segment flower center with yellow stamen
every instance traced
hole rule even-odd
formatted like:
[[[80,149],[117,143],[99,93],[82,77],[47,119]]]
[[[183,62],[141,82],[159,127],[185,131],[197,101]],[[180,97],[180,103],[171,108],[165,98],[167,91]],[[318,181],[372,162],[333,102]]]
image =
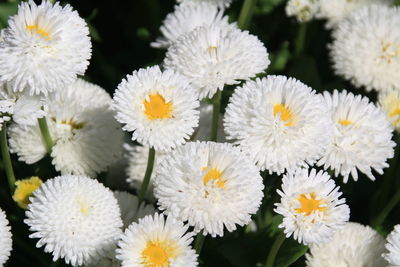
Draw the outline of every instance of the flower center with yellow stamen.
[[[46,40],[50,40],[50,37],[48,32],[40,28],[36,25],[29,25],[25,27],[32,33],[35,33]]]
[[[297,200],[298,200],[301,206],[301,207],[294,210],[298,213],[302,213],[308,216],[315,211],[323,211],[327,208],[320,206],[324,203],[323,202],[322,200],[317,200],[315,195],[316,194],[312,193],[308,195],[302,194],[300,196]]]
[[[78,199],[79,211],[81,213],[86,216],[87,215],[89,214],[90,210],[90,206],[88,202],[86,200],[82,199]]]
[[[170,264],[169,260],[172,259],[170,258],[175,259],[177,255],[176,254],[176,250],[175,246],[166,242],[155,241],[155,242],[148,241],[146,245],[146,248],[142,251],[143,265],[147,267],[154,267],[169,266]]]
[[[72,129],[80,129],[84,127],[85,123],[81,122],[75,122],[75,121],[71,119],[69,120],[62,120],[61,123],[66,125],[70,125]]]
[[[397,118],[396,120],[392,122],[394,126],[397,126],[400,122],[400,108],[398,108],[394,109],[389,115],[391,119],[392,118],[396,116],[398,116],[398,120]]]
[[[215,57],[216,60],[218,60],[218,47],[216,46],[209,46],[207,49],[207,51],[210,57]]]
[[[339,124],[346,126],[353,124],[353,122],[349,120],[345,119],[341,120],[339,120]]]
[[[143,103],[145,108],[144,113],[150,120],[160,119],[171,118],[172,116],[172,103],[170,102],[166,102],[164,98],[159,94],[157,93],[158,94],[153,94],[149,96],[149,101],[145,100]]]
[[[394,58],[400,56],[400,43],[396,44],[398,45],[391,43],[393,42],[382,42],[382,53],[381,58],[387,61],[387,63],[391,63]]]
[[[222,174],[219,170],[215,168],[211,168],[206,174],[203,178],[203,181],[204,185],[208,184],[208,183],[211,179],[214,181],[212,181],[214,184],[215,182],[218,187],[219,188],[223,188],[225,184],[224,180],[223,182]],[[203,170],[207,169],[207,167],[204,167]]]
[[[32,177],[28,179],[19,180],[15,182],[16,188],[12,197],[13,199],[21,208],[26,209],[29,204],[30,204],[29,197],[32,196],[33,192],[40,187],[43,182],[42,181],[39,177]]]
[[[273,113],[275,117],[279,114],[282,121],[286,122],[285,125],[286,126],[292,126],[294,123],[294,118],[293,114],[290,110],[282,104],[275,104],[273,108]]]

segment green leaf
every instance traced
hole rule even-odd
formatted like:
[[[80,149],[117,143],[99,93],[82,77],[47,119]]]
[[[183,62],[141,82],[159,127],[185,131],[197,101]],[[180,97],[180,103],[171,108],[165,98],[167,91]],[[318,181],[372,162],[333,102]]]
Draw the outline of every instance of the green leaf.
[[[275,263],[276,267],[285,267],[290,266],[294,263],[306,253],[308,249],[308,247],[300,244],[296,241],[291,238],[287,238],[284,242],[278,253]]]

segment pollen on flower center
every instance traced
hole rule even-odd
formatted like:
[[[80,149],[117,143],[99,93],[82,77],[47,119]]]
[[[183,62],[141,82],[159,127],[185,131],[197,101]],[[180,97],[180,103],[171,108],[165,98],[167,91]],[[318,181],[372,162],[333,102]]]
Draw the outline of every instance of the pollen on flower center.
[[[50,37],[48,32],[40,28],[36,25],[29,25],[25,27],[32,33],[35,33],[39,35],[40,37],[45,39],[46,40],[50,40]]]
[[[169,259],[173,258],[174,260],[176,257],[175,247],[165,242],[162,242],[158,241],[154,242],[148,241],[146,247],[142,252],[143,262],[144,267],[145,266],[153,267],[162,266],[169,266],[170,264]]]
[[[400,44],[395,45],[394,46],[392,42],[382,42],[382,53],[381,58],[385,60],[389,63],[391,63],[393,58],[396,57],[400,56]]]
[[[203,178],[203,183],[206,185],[212,178],[213,182],[217,184],[218,188],[223,188],[225,184],[224,180],[223,182],[222,174],[219,170],[215,168],[211,168],[206,174]],[[207,167],[204,167],[203,170],[207,169]]]
[[[341,120],[339,120],[339,124],[346,126],[353,124],[353,122],[349,120],[345,119]]]
[[[313,212],[316,211],[323,211],[327,208],[321,206],[323,203],[323,201],[319,200],[316,199],[315,193],[312,193],[308,195],[304,194],[301,194],[299,198],[297,199],[302,207],[296,209],[295,211],[298,213],[302,213],[308,216]]]
[[[285,125],[286,126],[292,126],[294,122],[294,117],[291,111],[286,107],[282,104],[275,104],[273,108],[273,113],[275,117],[279,114],[282,121],[286,122]]]
[[[145,108],[144,113],[150,120],[160,119],[171,118],[172,116],[172,103],[170,102],[166,102],[164,98],[159,94],[157,93],[158,94],[153,94],[149,96],[149,101],[145,100],[143,103]]]
[[[90,210],[90,205],[86,202],[88,201],[82,200],[78,200],[79,208],[79,212],[83,214],[84,215],[88,215]]]

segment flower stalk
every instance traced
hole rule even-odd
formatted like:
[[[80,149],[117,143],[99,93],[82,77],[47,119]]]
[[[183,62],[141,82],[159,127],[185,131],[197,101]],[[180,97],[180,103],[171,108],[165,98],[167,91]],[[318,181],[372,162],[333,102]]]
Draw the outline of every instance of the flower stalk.
[[[283,243],[286,238],[287,237],[283,234],[285,233],[281,233],[274,242],[270,251],[268,255],[265,267],[273,267],[274,265],[275,259],[277,255],[279,250]]]
[[[46,117],[41,117],[43,118],[39,118],[38,121],[40,129],[42,136],[43,141],[46,148],[47,153],[51,153],[52,148],[54,145],[54,143],[51,137],[48,126],[47,122]]]
[[[154,147],[150,147],[149,150],[148,156],[148,160],[146,170],[144,177],[138,196],[139,200],[139,202],[140,204],[143,200],[146,194],[147,190],[150,180],[154,164],[155,156],[155,151]]]
[[[7,127],[5,123],[3,124],[0,136],[0,144],[3,162],[10,190],[11,195],[13,194],[15,187],[15,177],[9,152],[7,137]]]
[[[245,30],[246,28],[247,30],[250,25],[251,20],[253,16],[255,7],[257,0],[244,0],[240,13],[238,21],[238,26],[239,28]]]
[[[221,96],[222,94],[220,90],[218,90],[216,94],[214,96],[212,100],[213,104],[213,110],[212,123],[210,140],[215,142],[217,141],[218,133],[218,127],[220,111],[221,101]]]

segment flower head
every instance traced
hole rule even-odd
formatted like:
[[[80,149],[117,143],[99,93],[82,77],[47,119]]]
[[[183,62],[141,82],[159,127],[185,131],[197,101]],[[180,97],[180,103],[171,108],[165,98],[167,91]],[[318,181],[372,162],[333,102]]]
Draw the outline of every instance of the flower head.
[[[12,240],[11,227],[10,229],[9,223],[6,217],[6,215],[4,211],[0,209],[0,265],[3,265],[8,259],[10,255],[11,249],[12,251]]]
[[[218,90],[222,90],[225,85],[239,84],[239,80],[246,80],[253,77],[257,74],[263,72],[269,65],[268,53],[265,47],[256,36],[250,34],[246,31],[242,31],[236,28],[230,27],[224,27],[220,25],[199,26],[189,33],[183,36],[169,47],[164,62],[165,68],[174,70],[187,77],[197,90],[199,98],[212,97]]]
[[[227,107],[224,119],[224,129],[227,135],[227,139],[233,139],[240,147],[246,153],[255,161],[260,169],[280,174],[288,170],[314,163],[323,153],[331,140],[332,132],[332,124],[328,109],[324,103],[322,97],[309,87],[295,79],[282,76],[267,76],[269,77],[247,82],[241,87],[235,89]]]
[[[369,99],[360,95],[354,95],[345,91],[339,92],[336,90],[331,94],[326,91],[324,95],[326,103],[331,110],[332,118],[334,125],[334,135],[328,148],[323,156],[317,163],[320,167],[323,165],[325,169],[330,168],[335,171],[335,176],[342,175],[345,183],[347,182],[350,174],[356,182],[358,178],[357,170],[367,175],[371,180],[375,180],[372,169],[382,175],[384,168],[388,167],[387,159],[392,158],[394,154],[394,147],[396,144],[391,140],[392,136],[392,129],[386,116],[382,110],[369,101]]]
[[[169,151],[173,148],[186,142],[190,137],[198,123],[199,117],[199,103],[194,90],[190,85],[187,79],[171,70],[161,72],[158,66],[135,71],[120,83],[114,95],[114,108],[117,112],[116,119],[121,123],[126,125],[122,128],[126,131],[132,132],[132,140],[136,140],[144,146],[153,147],[157,150]]]
[[[400,80],[397,75],[400,71],[400,26],[400,9],[396,7],[389,8],[383,5],[370,5],[354,12],[346,19],[342,21],[334,32],[333,37],[334,41],[330,46],[330,53],[333,63],[333,67],[336,73],[351,81],[357,87],[364,87],[368,90],[374,89],[380,91],[400,88]]]
[[[286,5],[286,14],[289,16],[295,16],[298,21],[301,22],[306,22],[311,20],[315,15],[318,9],[318,4],[317,6],[318,1],[314,0],[289,0]]]
[[[8,26],[2,33],[2,39],[0,43],[0,82],[8,84],[13,91],[27,91],[31,94],[46,94],[53,91],[60,90],[69,84],[73,83],[78,75],[83,75],[89,63],[88,61],[91,55],[91,45],[88,28],[84,20],[67,4],[62,8],[57,1],[54,5],[48,1],[44,1],[38,6],[31,0],[27,2],[21,2],[18,8],[18,13],[9,19]]]
[[[379,92],[379,102],[380,106],[386,114],[388,118],[391,122],[393,127],[398,131],[400,130],[400,89],[396,90],[390,90],[382,92]]]
[[[16,181],[15,186],[16,184],[16,188],[13,195],[13,199],[21,208],[26,209],[27,209],[28,204],[30,204],[30,202],[29,197],[32,196],[33,192],[39,188],[43,182],[42,181],[39,177],[34,176],[30,178]]]
[[[386,253],[382,255],[390,265],[388,266],[393,267],[400,266],[400,224],[399,224],[394,227],[393,231],[389,234],[386,240],[387,240],[386,246]]]
[[[34,193],[26,213],[27,218],[23,221],[30,227],[30,231],[35,232],[30,235],[31,238],[39,238],[37,245],[38,247],[45,246],[44,251],[53,253],[53,260],[60,258],[64,258],[67,264],[71,264],[75,266],[89,263],[95,258],[111,249],[120,235],[122,224],[120,210],[117,201],[110,190],[95,180],[84,176],[63,175],[48,180],[37,190]]]
[[[137,266],[189,266],[187,267],[197,266],[197,256],[194,251],[190,246],[192,239],[192,233],[186,233],[189,227],[181,222],[174,220],[171,216],[165,219],[163,215],[156,214],[152,216],[149,215],[139,220],[139,223],[132,223],[125,231],[121,239],[118,243],[117,258],[122,261],[122,266],[130,267]]]
[[[195,231],[203,230],[203,234],[209,234],[213,236],[223,236],[224,226],[229,231],[234,231],[238,225],[242,226],[251,222],[251,215],[256,213],[261,203],[264,188],[262,179],[257,168],[251,160],[237,148],[228,143],[198,142],[191,142],[179,147],[163,159],[154,178],[154,193],[158,201],[159,209],[164,210],[168,215],[176,217],[181,221],[188,221],[189,226],[194,226]]]
[[[283,228],[287,238],[293,234],[293,238],[306,245],[311,244],[316,244],[329,241],[337,230],[341,229],[349,219],[350,209],[345,203],[345,199],[339,198],[342,194],[328,174],[322,171],[317,172],[314,168],[309,171],[307,169],[298,169],[294,172],[290,172],[283,177],[282,182],[282,190],[277,191],[281,198],[281,202],[276,204],[275,212],[284,216],[283,221],[278,228]]]

